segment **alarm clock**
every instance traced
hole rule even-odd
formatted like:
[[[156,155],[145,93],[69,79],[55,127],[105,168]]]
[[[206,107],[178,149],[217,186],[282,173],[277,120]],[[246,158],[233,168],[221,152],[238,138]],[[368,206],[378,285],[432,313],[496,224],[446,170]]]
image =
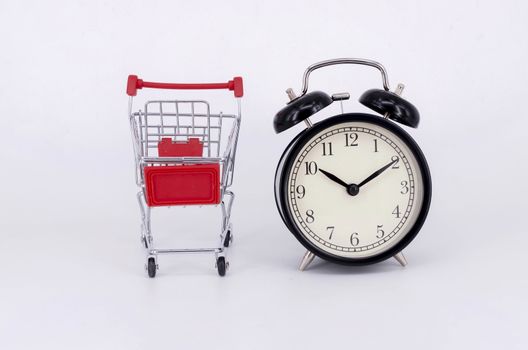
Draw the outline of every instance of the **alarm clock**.
[[[301,94],[297,97],[291,88],[286,91],[291,101],[273,117],[275,133],[280,133],[303,121],[306,128],[292,140],[280,158],[275,177],[275,197],[278,210],[286,227],[307,250],[301,261],[300,270],[305,270],[316,256],[330,262],[348,265],[362,265],[375,263],[394,257],[403,267],[407,263],[402,251],[418,234],[427,216],[431,200],[431,177],[425,156],[416,142],[399,124],[414,128],[419,125],[420,115],[415,106],[401,97],[404,86],[400,83],[394,92],[390,91],[387,72],[381,64],[372,60],[345,58],[319,62],[308,67],[304,74]],[[343,113],[342,103],[351,96],[347,93],[339,93],[331,95],[321,91],[308,92],[309,75],[316,69],[337,64],[355,64],[373,67],[381,71],[383,89],[369,89],[359,97],[359,102],[377,113]],[[339,100],[342,113],[313,124],[309,117]]]

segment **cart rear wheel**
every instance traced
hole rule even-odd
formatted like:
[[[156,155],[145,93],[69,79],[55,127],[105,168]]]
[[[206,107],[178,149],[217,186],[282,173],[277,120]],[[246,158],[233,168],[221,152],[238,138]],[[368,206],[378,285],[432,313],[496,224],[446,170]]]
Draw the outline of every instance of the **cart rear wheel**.
[[[225,257],[222,256],[217,258],[217,263],[216,261],[218,273],[221,276],[225,276],[226,270],[227,265],[226,264]]]
[[[231,231],[232,230],[228,230],[225,237],[223,245],[227,248],[228,247],[229,247],[232,242],[233,238]]]
[[[148,274],[150,278],[154,278],[155,277],[157,268],[155,259],[154,258],[150,258],[149,257],[147,266]]]

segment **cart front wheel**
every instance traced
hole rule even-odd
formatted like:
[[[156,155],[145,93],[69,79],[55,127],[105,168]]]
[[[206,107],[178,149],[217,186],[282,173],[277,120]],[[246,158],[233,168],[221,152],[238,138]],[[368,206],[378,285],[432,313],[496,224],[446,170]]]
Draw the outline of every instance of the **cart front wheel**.
[[[217,263],[216,261],[218,273],[221,276],[225,276],[227,264],[225,260],[225,257],[222,256],[217,258]]]
[[[155,259],[151,257],[151,258],[148,259],[147,270],[148,270],[148,274],[150,278],[154,278],[155,277],[157,268]]]

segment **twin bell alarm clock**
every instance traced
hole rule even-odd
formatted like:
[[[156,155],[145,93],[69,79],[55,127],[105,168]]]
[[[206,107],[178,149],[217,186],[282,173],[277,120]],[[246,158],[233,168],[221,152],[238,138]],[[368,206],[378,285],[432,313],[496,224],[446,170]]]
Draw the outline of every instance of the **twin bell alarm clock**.
[[[316,256],[330,262],[348,265],[362,265],[376,263],[394,256],[403,267],[407,263],[402,251],[417,235],[425,221],[431,201],[431,178],[426,159],[418,145],[400,125],[416,129],[421,118],[416,107],[401,97],[403,85],[399,84],[394,92],[390,91],[386,70],[379,62],[363,59],[333,59],[311,65],[304,73],[301,94],[297,97],[291,88],[286,91],[291,101],[274,116],[274,128],[277,134],[301,123],[306,127],[293,139],[280,158],[275,177],[275,197],[278,210],[286,226],[307,251],[300,264],[300,270],[306,269]],[[309,76],[316,69],[339,64],[355,64],[373,67],[381,72],[383,89],[369,89],[360,96],[359,102],[377,113],[342,113],[312,124],[311,116],[335,102],[350,99],[349,93],[339,93],[331,95],[321,91],[308,91]]]

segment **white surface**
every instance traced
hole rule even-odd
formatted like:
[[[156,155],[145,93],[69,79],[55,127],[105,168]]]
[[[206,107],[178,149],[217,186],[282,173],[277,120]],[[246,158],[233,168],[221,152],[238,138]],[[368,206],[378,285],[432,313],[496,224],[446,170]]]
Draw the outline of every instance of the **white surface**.
[[[0,143],[2,227],[0,233],[0,347],[4,349],[144,349],[148,348],[289,349],[351,348],[430,349],[526,349],[528,342],[525,335],[528,284],[526,276],[526,137],[525,86],[528,79],[527,2],[420,2],[416,1],[336,2],[321,1],[213,2],[58,1],[57,2],[3,1],[0,5],[0,99],[3,113]],[[304,274],[295,270],[304,250],[286,230],[275,209],[272,186],[275,167],[283,148],[302,126],[275,136],[272,130],[272,116],[287,100],[284,89],[292,86],[298,93],[304,68],[318,60],[343,56],[373,58],[385,64],[393,88],[400,81],[407,85],[404,95],[421,110],[422,124],[411,132],[428,158],[433,177],[434,194],[430,215],[420,235],[405,252],[410,265],[403,270],[394,260],[364,268],[346,268],[316,261]],[[160,258],[159,278],[149,280],[142,269],[144,256],[139,243],[139,213],[135,199],[132,150],[126,114],[125,79],[131,72],[150,80],[187,81],[223,81],[237,74],[245,77],[246,96],[235,183],[236,200],[233,215],[236,235],[227,278],[216,277],[211,256]],[[381,85],[380,75],[371,69],[346,67],[314,72],[310,87],[333,92],[349,91],[352,97],[345,110],[367,111],[354,100],[363,90]],[[213,210],[158,211],[159,243],[213,239],[218,222],[210,223],[209,232],[183,237],[174,233],[207,214],[220,215]]]

